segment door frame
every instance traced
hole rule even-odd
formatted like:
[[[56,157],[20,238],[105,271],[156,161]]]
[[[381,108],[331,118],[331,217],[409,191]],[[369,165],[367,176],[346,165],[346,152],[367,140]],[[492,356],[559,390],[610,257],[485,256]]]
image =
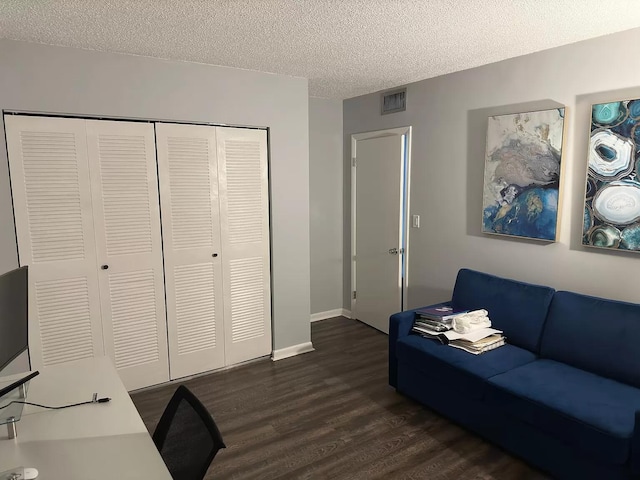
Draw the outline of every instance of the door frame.
[[[400,127],[359,133],[351,135],[351,151],[350,155],[351,171],[351,243],[350,250],[351,278],[349,296],[351,301],[350,308],[354,318],[357,299],[353,299],[353,292],[357,291],[356,278],[356,233],[357,207],[356,203],[357,173],[356,163],[357,153],[357,141],[393,135],[405,135],[405,161],[402,166],[401,175],[404,179],[404,190],[401,194],[401,203],[400,208],[401,216],[404,209],[404,216],[403,220],[404,228],[402,232],[404,244],[399,247],[403,248],[401,268],[405,272],[401,285],[401,309],[404,310],[406,303],[406,293],[408,289],[408,270],[410,215],[410,185],[412,130],[411,126]]]

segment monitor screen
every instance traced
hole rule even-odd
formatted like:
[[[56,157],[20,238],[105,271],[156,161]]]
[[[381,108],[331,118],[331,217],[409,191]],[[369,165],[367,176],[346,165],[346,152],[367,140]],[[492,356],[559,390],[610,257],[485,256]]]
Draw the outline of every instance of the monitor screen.
[[[0,276],[0,371],[28,348],[28,269],[27,266],[8,272]]]

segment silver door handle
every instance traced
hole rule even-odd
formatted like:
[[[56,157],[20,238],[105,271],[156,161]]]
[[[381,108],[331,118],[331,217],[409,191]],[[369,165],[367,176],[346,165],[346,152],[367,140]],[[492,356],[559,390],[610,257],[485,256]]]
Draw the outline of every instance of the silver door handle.
[[[398,253],[398,249],[396,248],[392,248],[388,250],[388,253],[393,255],[397,255]]]

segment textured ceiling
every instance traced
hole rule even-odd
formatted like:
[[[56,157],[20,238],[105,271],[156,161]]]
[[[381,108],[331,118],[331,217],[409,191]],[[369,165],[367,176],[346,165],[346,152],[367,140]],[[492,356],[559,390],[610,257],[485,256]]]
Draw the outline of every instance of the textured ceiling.
[[[640,26],[640,0],[70,0],[0,0],[0,37],[104,51],[117,52],[235,67],[309,78],[310,96],[347,98],[528,53]]]

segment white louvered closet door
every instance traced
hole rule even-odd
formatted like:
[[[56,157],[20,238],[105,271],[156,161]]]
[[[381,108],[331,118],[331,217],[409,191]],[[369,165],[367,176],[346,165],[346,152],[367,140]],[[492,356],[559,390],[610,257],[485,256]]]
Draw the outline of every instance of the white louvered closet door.
[[[158,123],[156,128],[165,267],[165,279],[167,290],[167,317],[171,379],[178,378],[222,367],[225,363],[223,324],[223,303],[216,151],[216,128],[208,126],[167,124]]]
[[[225,329],[225,344],[226,364],[230,365],[270,354],[272,350],[270,288],[269,225],[267,147],[266,130],[217,127],[218,161],[223,273],[224,279]]]
[[[105,351],[112,359],[125,386],[130,390],[164,382],[169,380],[164,293],[163,266],[157,179],[155,142],[153,124],[134,122],[86,120],[87,142],[92,189],[93,211],[97,245],[97,262]]]
[[[104,354],[102,338],[94,234],[84,120],[76,119],[5,115],[5,122],[20,265],[29,265],[29,345],[31,364],[33,369]]]

